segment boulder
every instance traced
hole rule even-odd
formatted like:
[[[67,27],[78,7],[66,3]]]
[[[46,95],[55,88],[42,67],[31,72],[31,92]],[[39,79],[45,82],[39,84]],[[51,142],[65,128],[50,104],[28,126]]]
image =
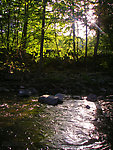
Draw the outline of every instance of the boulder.
[[[83,98],[82,97],[77,95],[73,95],[72,98],[78,100],[83,100]]]
[[[43,95],[39,97],[38,101],[41,103],[55,106],[56,105],[64,103],[63,102],[64,94],[59,93],[54,96],[52,95]]]
[[[34,88],[30,88],[26,89],[23,88],[19,89],[18,94],[18,96],[23,97],[28,97],[33,95],[37,93],[37,90]]]
[[[90,94],[88,95],[86,100],[94,102],[98,101],[97,100],[97,96],[94,94]]]
[[[90,109],[90,106],[88,105],[85,106],[87,107],[85,108]]]
[[[4,92],[10,92],[10,90],[4,87],[0,87],[0,91],[1,93]]]
[[[18,96],[23,97],[27,97],[31,96],[31,91],[30,91],[27,89],[19,89]]]
[[[59,105],[61,103],[63,103],[63,99],[65,95],[61,93],[58,93],[54,96],[57,97],[58,97],[58,101]]]
[[[34,88],[32,87],[27,89],[31,92],[31,95],[34,95],[38,93],[38,91]]]

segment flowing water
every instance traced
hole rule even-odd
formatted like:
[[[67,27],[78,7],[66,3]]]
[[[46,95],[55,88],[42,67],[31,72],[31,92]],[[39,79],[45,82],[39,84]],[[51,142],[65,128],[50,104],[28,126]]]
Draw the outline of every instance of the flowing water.
[[[107,124],[104,119],[102,115],[102,111],[99,107],[97,103],[86,101],[88,100],[75,100],[70,97],[70,98],[64,100],[63,104],[55,106],[43,105],[38,103],[37,99],[27,100],[22,100],[18,102],[14,101],[13,102],[9,100],[7,102],[2,101],[0,107],[1,114],[0,115],[0,149],[3,150],[56,150],[54,149],[61,150],[79,150],[102,149],[102,150],[106,149],[110,150],[112,146],[112,142],[108,140],[109,135],[107,135],[108,131],[104,131],[103,124]],[[113,128],[111,125],[110,132]]]

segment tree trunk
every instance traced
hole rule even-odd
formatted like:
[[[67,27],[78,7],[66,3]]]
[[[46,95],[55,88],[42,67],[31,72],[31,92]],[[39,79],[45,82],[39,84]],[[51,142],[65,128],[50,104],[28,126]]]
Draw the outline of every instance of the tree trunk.
[[[1,25],[1,40],[3,44],[4,42],[3,29],[2,22],[0,23]]]
[[[77,61],[78,63],[78,57],[79,45],[78,39],[80,39],[78,37],[79,33],[78,26],[78,22],[77,24],[77,55],[76,53]]]
[[[57,36],[56,27],[57,29],[56,24],[57,23],[56,16],[56,11],[55,14],[55,22],[54,26],[55,30],[55,40],[57,52],[57,53],[59,57],[59,51],[57,39]],[[56,4],[57,2],[57,0],[56,0]]]
[[[96,44],[95,43],[94,52],[94,57],[98,56],[97,55],[98,46],[99,44],[100,32],[98,29],[97,31]]]
[[[8,23],[7,36],[7,50],[9,53],[9,40],[10,28],[10,10],[8,10]]]
[[[87,20],[86,23],[86,39],[85,52],[85,60],[87,57],[88,45],[88,33],[87,24]]]
[[[16,41],[17,53],[17,57],[19,54],[19,50],[18,46],[19,42],[19,19],[17,15],[16,22]],[[20,7],[19,5],[18,14],[19,16],[20,13]]]
[[[74,57],[74,61],[75,59],[76,54],[75,49],[75,25],[74,21],[72,25],[73,33],[73,47]]]
[[[44,34],[45,20],[45,14],[46,4],[46,0],[43,0],[43,6],[42,19],[42,28],[41,35],[41,39],[40,52],[40,65],[42,65],[43,57],[43,48],[44,38]]]
[[[84,2],[85,18],[85,22],[86,32],[86,37],[85,50],[85,62],[87,58],[88,44],[88,31],[87,18],[87,11],[88,7],[86,1],[86,0]]]
[[[56,28],[56,24],[54,25],[55,29],[55,40],[57,52],[57,53],[59,57],[59,51],[58,47],[57,38]]]
[[[26,47],[27,36],[27,32],[28,18],[28,12],[29,4],[27,3],[25,3],[25,12],[24,17],[25,15],[24,25],[22,35],[22,52]]]
[[[84,19],[86,30],[86,36],[85,49],[85,59],[84,60],[86,72],[87,72],[87,60],[88,46],[88,30],[87,17],[87,12],[88,8],[87,1],[86,0],[84,1],[84,5],[85,17],[85,21]]]
[[[97,55],[98,45],[99,45],[100,33],[99,29],[97,29],[97,34],[96,41],[94,49],[94,57],[95,59]],[[101,6],[101,2],[102,4],[101,0],[99,0],[99,4],[98,8],[99,6],[98,11],[98,19],[97,22],[99,28],[100,26],[100,20]]]
[[[73,48],[74,56],[73,57],[75,61],[76,52],[75,49],[75,15],[74,6],[74,2],[72,2],[72,6],[73,6],[72,10],[73,20],[72,28],[73,32]]]

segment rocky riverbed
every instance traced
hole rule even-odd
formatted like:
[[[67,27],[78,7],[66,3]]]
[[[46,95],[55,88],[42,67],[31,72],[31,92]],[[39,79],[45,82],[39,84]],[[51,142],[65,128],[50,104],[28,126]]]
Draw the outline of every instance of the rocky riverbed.
[[[37,72],[33,73],[25,72],[24,73],[20,72],[13,74],[1,72],[0,75],[0,93],[5,93],[9,94],[13,92],[18,93],[19,89],[23,89],[21,88],[27,89],[31,89],[31,93],[33,92],[39,94],[37,95],[48,94],[52,94],[61,93],[75,95],[86,95],[92,93],[97,95],[100,96],[112,95],[113,93],[113,78],[112,73],[79,73],[61,72],[57,72],[41,73]]]
[[[48,146],[53,148],[53,149],[61,147],[65,149],[82,148],[89,148],[92,146],[95,148],[105,148],[112,149],[113,137],[113,80],[112,73],[79,73],[61,72],[41,73],[37,72],[33,73],[28,73],[8,74],[10,73],[4,74],[2,71],[0,74],[0,103],[1,113],[0,117],[1,121],[0,123],[1,127],[0,128],[1,132],[0,136],[2,140],[1,143],[1,148],[16,147],[20,148],[22,146],[23,150],[25,148],[34,146],[34,149],[43,147],[44,143],[47,150]],[[42,104],[38,102],[39,97],[43,95],[55,95],[59,93],[61,93],[65,95],[63,102],[57,106],[53,106]],[[85,128],[82,126],[81,121],[86,125]],[[20,133],[18,131],[20,127],[22,129]],[[38,143],[36,143],[36,138],[38,138]],[[26,138],[23,138],[25,133]],[[35,132],[31,130],[34,128]],[[25,142],[27,145],[23,146]],[[39,134],[38,137],[35,133]],[[3,136],[7,134],[7,137]],[[65,140],[63,138],[65,134]],[[9,140],[11,138],[13,142]],[[20,140],[23,139],[23,142]],[[18,144],[21,143],[22,145]]]

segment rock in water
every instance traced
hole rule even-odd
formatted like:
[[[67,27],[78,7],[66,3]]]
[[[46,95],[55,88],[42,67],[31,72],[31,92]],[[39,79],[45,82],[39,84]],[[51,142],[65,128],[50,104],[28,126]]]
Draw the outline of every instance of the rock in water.
[[[19,89],[18,96],[24,97],[28,97],[33,95],[36,94],[37,94],[37,90],[34,88],[25,89],[23,88],[24,89]]]
[[[63,99],[65,95],[61,93],[58,93],[54,96],[57,97],[58,97],[58,104],[62,104],[63,103]]]
[[[41,103],[42,103],[55,106],[56,105],[64,103],[63,102],[64,94],[58,93],[54,96],[52,95],[43,95],[39,97],[38,101]]]
[[[34,88],[33,87],[28,89],[31,93],[33,95],[37,94],[39,92]]]
[[[27,89],[19,89],[18,96],[23,97],[27,97],[31,96],[31,91],[30,91]]]
[[[97,96],[94,94],[89,94],[87,97],[88,102],[89,101],[96,102],[97,100]]]
[[[88,105],[85,106],[87,107],[85,108],[90,109],[90,106]]]
[[[55,96],[49,95],[43,95],[39,97],[38,101],[41,103],[42,103],[55,106],[56,105],[58,104],[59,98]]]

